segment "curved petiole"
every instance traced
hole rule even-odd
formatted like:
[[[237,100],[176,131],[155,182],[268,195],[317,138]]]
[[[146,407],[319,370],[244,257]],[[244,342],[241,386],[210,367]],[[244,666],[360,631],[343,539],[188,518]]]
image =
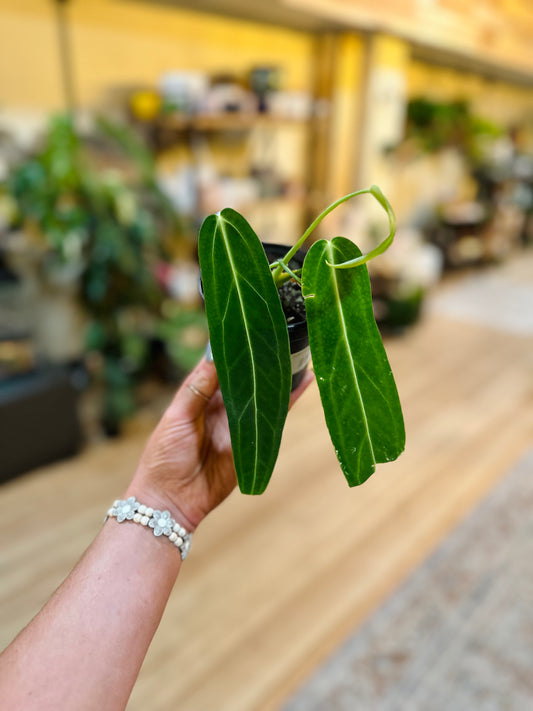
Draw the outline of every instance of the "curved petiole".
[[[324,218],[340,205],[354,197],[365,194],[371,194],[380,204],[386,211],[389,221],[389,233],[385,240],[372,251],[354,260],[337,265],[333,265],[328,262],[328,265],[335,268],[349,268],[362,265],[385,251],[393,241],[396,230],[396,221],[394,213],[390,204],[378,186],[374,185],[368,189],[364,189],[348,194],[334,202],[321,213],[310,225],[296,243],[289,251],[282,260],[278,260],[270,266],[274,268],[273,275],[274,281],[279,284],[283,270],[282,262],[288,263]]]
[[[368,191],[380,204],[386,212],[389,220],[389,234],[378,246],[366,254],[349,261],[338,264],[332,264],[326,261],[329,266],[338,269],[343,269],[356,267],[364,264],[386,251],[391,244],[394,238],[396,230],[396,219],[394,213],[390,204],[380,189],[380,188],[374,185]]]

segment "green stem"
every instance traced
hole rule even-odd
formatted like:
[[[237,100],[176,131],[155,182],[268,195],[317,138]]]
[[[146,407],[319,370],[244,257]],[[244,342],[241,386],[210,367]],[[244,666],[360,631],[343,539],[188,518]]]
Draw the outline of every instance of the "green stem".
[[[278,260],[277,265],[273,274],[273,278],[277,286],[284,270],[280,262],[288,263],[324,218],[340,205],[354,197],[365,194],[371,194],[380,204],[386,211],[389,221],[389,233],[385,240],[373,250],[367,254],[353,260],[337,265],[328,265],[337,268],[348,268],[361,265],[382,253],[389,247],[393,240],[396,229],[396,222],[392,207],[378,186],[373,185],[368,189],[364,189],[348,194],[334,202],[321,213],[311,224],[296,243],[289,251],[282,260]]]
[[[363,265],[372,259],[385,252],[392,243],[396,232],[396,219],[391,206],[387,199],[377,186],[372,186],[368,192],[377,200],[387,213],[389,224],[389,233],[385,239],[375,248],[366,254],[352,260],[339,264],[333,264],[326,262],[329,266],[339,269],[351,268]]]
[[[300,276],[301,272],[301,269],[293,271],[281,260],[278,260],[278,266],[282,268],[282,270],[286,273],[279,276],[277,282],[280,286],[282,282],[292,278],[301,285],[301,280]]]

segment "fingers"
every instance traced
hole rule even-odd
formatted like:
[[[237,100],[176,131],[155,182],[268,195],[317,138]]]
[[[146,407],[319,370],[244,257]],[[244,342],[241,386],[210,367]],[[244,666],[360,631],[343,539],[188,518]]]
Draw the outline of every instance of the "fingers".
[[[303,393],[315,378],[314,372],[310,370],[307,370],[302,380],[295,390],[291,392],[289,407],[289,410]]]
[[[206,406],[218,388],[218,381],[215,366],[204,358],[187,377],[178,390],[170,407],[174,414],[184,416],[188,419],[194,420],[204,412]],[[289,407],[292,407],[314,379],[314,373],[308,369],[297,388],[291,393]]]
[[[215,367],[213,363],[202,359],[194,369],[187,377],[178,390],[170,407],[174,412],[193,420],[200,416],[216,391],[218,387],[218,381]]]

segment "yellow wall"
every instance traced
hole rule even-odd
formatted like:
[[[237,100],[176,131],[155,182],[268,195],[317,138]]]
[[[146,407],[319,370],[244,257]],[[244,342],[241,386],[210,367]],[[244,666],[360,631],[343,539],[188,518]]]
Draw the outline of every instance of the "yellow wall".
[[[68,12],[71,19],[75,82],[79,103],[86,106],[99,101],[107,89],[155,83],[160,75],[169,70],[178,69],[203,70],[210,73],[231,72],[243,75],[253,66],[259,64],[274,64],[283,67],[283,87],[289,89],[309,89],[312,48],[312,39],[307,34],[285,29],[180,10],[163,5],[123,0],[71,0]],[[63,107],[53,0],[0,0],[0,108],[6,107],[53,110]]]
[[[328,177],[330,201],[342,194],[352,191],[356,165],[360,158],[358,154],[360,125],[364,115],[362,104],[364,57],[364,46],[362,37],[354,33],[345,33],[337,38],[335,50],[335,59],[332,85],[331,108],[331,123],[328,147]]]
[[[162,4],[128,0],[71,0],[68,11],[71,19],[75,83],[79,101],[84,106],[93,105],[102,99],[108,89],[155,83],[160,75],[171,69],[197,69],[211,73],[228,71],[244,75],[252,65],[263,63],[283,65],[284,88],[310,89],[314,39],[306,33],[175,9]],[[54,6],[53,0],[0,0],[0,107],[54,110],[63,107]],[[476,112],[507,125],[533,114],[533,90],[481,78],[474,74],[413,61],[408,64],[408,92],[410,96],[426,94],[445,99],[460,97],[469,98]],[[386,45],[386,56],[380,57],[380,64],[397,64],[394,53],[395,43],[391,40]],[[360,68],[353,67],[350,74],[357,75]],[[361,57],[353,57],[359,65]],[[354,89],[360,88],[356,79]]]

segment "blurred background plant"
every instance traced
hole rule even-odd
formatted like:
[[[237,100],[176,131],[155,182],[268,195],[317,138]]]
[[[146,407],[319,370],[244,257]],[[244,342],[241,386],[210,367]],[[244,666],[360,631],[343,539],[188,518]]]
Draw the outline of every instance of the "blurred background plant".
[[[504,131],[494,123],[473,113],[469,104],[466,100],[442,101],[433,100],[427,97],[414,97],[407,103],[407,116],[406,139],[412,138],[422,150],[432,153],[448,147],[454,147],[459,149],[470,162],[476,164],[483,159],[486,142],[491,142],[503,135]]]
[[[169,295],[164,279],[177,253],[187,249],[187,229],[158,185],[153,157],[131,128],[99,119],[86,137],[82,137],[69,115],[61,115],[52,119],[40,150],[16,162],[6,176],[3,187],[4,204],[9,204],[10,233],[24,242],[24,255],[33,254],[37,278],[44,286],[74,292],[84,325],[84,341],[80,355],[84,365],[101,392],[101,422],[107,434],[117,434],[123,419],[135,411],[137,387],[147,377],[155,375],[176,378],[197,360],[205,343],[205,326],[201,310],[178,302]]]

